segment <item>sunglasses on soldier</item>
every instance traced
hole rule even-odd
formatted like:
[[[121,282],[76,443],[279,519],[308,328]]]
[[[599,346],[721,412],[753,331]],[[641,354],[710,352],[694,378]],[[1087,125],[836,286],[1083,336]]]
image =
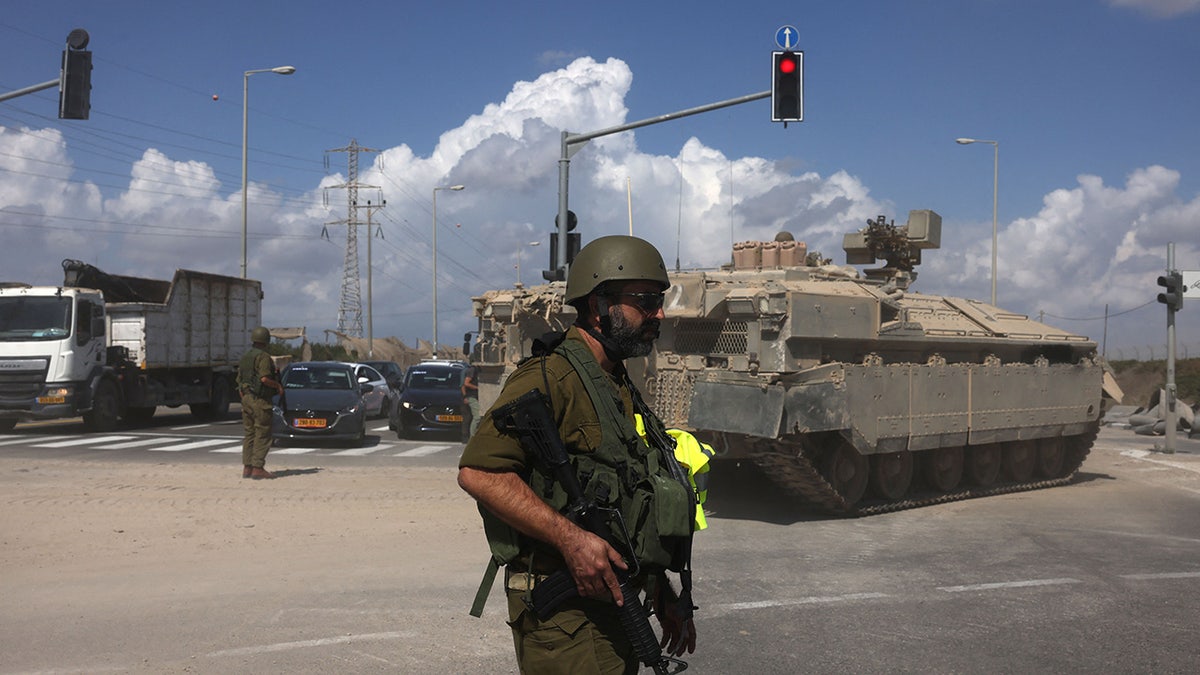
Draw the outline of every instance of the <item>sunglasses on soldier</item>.
[[[648,315],[653,314],[663,307],[665,295],[663,292],[637,292],[633,293],[611,293],[606,295],[611,298],[615,299],[624,298],[628,298],[632,299],[632,304],[639,308],[643,313]]]

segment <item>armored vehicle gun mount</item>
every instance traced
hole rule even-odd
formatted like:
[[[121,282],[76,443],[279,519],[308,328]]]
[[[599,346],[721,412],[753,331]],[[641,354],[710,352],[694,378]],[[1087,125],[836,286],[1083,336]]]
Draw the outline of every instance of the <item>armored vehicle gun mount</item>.
[[[901,229],[879,218],[845,239],[849,264],[866,264],[884,258],[886,266],[862,275],[853,267],[824,264],[798,241],[742,242],[734,246],[732,263],[718,270],[672,271],[660,337],[651,356],[627,364],[652,406],[668,425],[688,430],[717,448],[718,457],[753,462],[774,482],[822,510],[842,514],[866,514],[976,496],[1059,485],[1069,481],[1094,442],[1105,396],[1120,399],[1120,390],[1099,357],[1093,341],[976,300],[909,292],[921,251],[938,247],[941,221],[933,211],[914,211]],[[472,299],[480,330],[470,361],[478,367],[481,409],[487,409],[518,362],[529,355],[533,339],[565,329],[574,321],[574,309],[562,303],[563,282],[491,291]]]

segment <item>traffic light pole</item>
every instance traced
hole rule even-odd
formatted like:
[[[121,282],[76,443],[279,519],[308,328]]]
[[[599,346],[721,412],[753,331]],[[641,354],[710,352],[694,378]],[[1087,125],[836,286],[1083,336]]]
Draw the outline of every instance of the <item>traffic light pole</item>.
[[[1164,454],[1174,454],[1176,446],[1176,433],[1178,424],[1176,406],[1175,362],[1176,344],[1175,317],[1176,311],[1174,304],[1168,306],[1167,323],[1167,367],[1165,391],[1166,415],[1165,443]],[[1170,242],[1168,246],[1167,274],[1175,274],[1174,243]],[[1177,292],[1182,293],[1184,289],[1180,288]]]
[[[559,163],[559,198],[557,223],[558,227],[557,258],[562,273],[561,280],[565,280],[568,266],[568,199],[570,158],[589,140],[600,137],[672,120],[770,97],[771,91],[766,91],[701,106],[583,134],[572,134],[563,130],[561,137],[561,151]]]
[[[3,94],[0,94],[0,102],[4,101],[58,86],[60,85],[60,78],[56,79]]]

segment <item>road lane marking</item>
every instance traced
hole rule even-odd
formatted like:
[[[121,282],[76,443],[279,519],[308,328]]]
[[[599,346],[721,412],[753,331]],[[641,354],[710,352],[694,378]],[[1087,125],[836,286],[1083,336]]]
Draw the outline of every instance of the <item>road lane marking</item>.
[[[243,450],[242,446],[239,442],[238,444],[217,448],[209,450],[210,453],[231,454],[240,454]]]
[[[413,449],[397,453],[392,456],[399,457],[418,457],[430,455],[453,447],[452,445],[441,444],[437,445],[423,445]]]
[[[88,436],[47,443],[39,443],[33,444],[33,447],[46,448],[58,448],[75,446],[94,443],[100,443],[121,441],[130,439],[135,437],[126,435],[117,435],[115,436],[104,436],[96,437]]]
[[[181,441],[184,439],[165,437],[151,437],[123,442],[97,446],[92,449],[102,449],[106,450],[113,449],[126,449]]]
[[[1179,572],[1175,573],[1155,573],[1133,574],[1119,575],[1122,579],[1139,580],[1173,579],[1194,578],[1200,578],[1200,572]]]
[[[1200,473],[1200,465],[1185,462],[1175,461],[1170,461],[1163,459],[1157,459],[1152,456],[1162,453],[1154,453],[1148,450],[1136,450],[1122,450],[1121,455],[1128,457],[1163,466],[1187,471],[1195,473]]]
[[[1054,579],[1041,579],[1007,582],[989,583],[955,586],[937,587],[937,590],[948,592],[960,592],[982,590],[988,590],[1031,587],[1083,583],[1079,580],[1071,578],[1056,578]]]
[[[717,605],[716,610],[721,611],[733,611],[814,604],[823,604],[892,597],[883,593],[865,592],[867,593],[856,593],[834,596],[812,596],[790,599],[772,600],[732,603]]]
[[[153,452],[177,452],[208,447],[221,444],[228,443],[230,439],[222,438],[216,439],[209,439],[174,445],[148,448],[147,450]]]
[[[244,656],[285,651],[296,649],[367,641],[388,640],[417,637],[417,631],[394,631],[390,632],[358,635],[342,636],[309,640],[279,643],[223,650],[209,653],[204,656],[209,657]]]

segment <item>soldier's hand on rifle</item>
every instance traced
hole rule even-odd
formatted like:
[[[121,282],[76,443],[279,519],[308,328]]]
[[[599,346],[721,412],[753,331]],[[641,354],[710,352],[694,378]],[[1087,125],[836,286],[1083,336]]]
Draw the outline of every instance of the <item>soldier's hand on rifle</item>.
[[[619,553],[603,539],[581,528],[573,528],[573,533],[560,547],[560,551],[575,582],[580,596],[598,599],[612,598],[618,606],[624,605],[619,582],[613,568],[614,566],[622,570],[627,570],[627,565]]]

